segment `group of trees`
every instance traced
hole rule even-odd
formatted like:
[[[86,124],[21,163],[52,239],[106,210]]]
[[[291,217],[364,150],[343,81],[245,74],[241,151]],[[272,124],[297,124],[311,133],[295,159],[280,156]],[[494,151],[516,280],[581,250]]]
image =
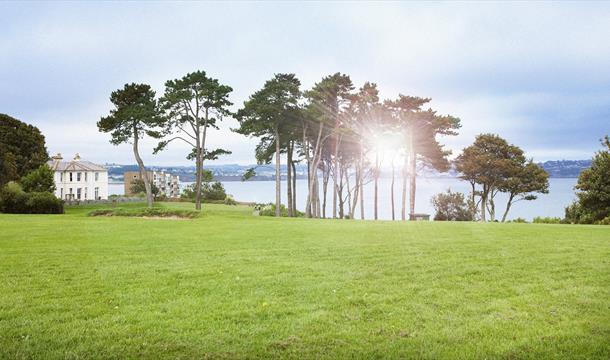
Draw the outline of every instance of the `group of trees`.
[[[207,75],[204,71],[197,71],[166,82],[163,94],[159,99],[148,84],[128,84],[112,93],[110,99],[114,106],[109,115],[100,119],[98,126],[100,131],[110,133],[112,144],[130,142],[143,179],[148,205],[152,206],[153,190],[139,152],[139,141],[144,135],[160,140],[153,153],[161,151],[176,140],[186,143],[191,149],[185,156],[196,163],[196,179],[192,193],[197,209],[201,209],[202,191],[215,192],[205,180],[204,162],[231,153],[224,149],[207,149],[208,132],[218,128],[218,123],[228,116],[238,119],[239,125],[235,132],[260,139],[254,153],[258,164],[276,163],[275,215],[280,217],[282,205],[282,179],[279,166],[284,158],[287,166],[285,202],[288,216],[296,216],[296,163],[307,164],[307,198],[304,216],[318,218],[354,218],[358,207],[361,219],[365,219],[364,194],[366,184],[373,182],[373,200],[372,218],[378,219],[379,181],[383,154],[378,144],[391,137],[398,139],[393,150],[401,162],[399,171],[391,158],[392,178],[390,189],[392,219],[398,218],[394,203],[396,176],[401,183],[401,219],[406,220],[415,213],[417,172],[424,167],[443,172],[451,168],[450,153],[439,141],[439,137],[457,135],[461,120],[449,115],[441,115],[427,107],[431,99],[399,94],[397,98],[381,101],[376,83],[366,82],[357,89],[348,75],[337,73],[324,77],[310,89],[304,90],[295,74],[277,74],[249,97],[237,111],[232,112],[229,98],[232,88]],[[458,210],[469,209],[473,219],[496,221],[498,217],[497,194],[506,193],[509,197],[500,219],[505,221],[514,202],[535,200],[538,193],[548,193],[548,174],[524,154],[520,148],[493,134],[482,134],[456,158],[454,164],[462,179],[471,183],[471,192]],[[4,174],[13,174],[13,164],[21,164],[5,154],[0,166],[8,169]],[[581,204],[572,208],[574,214],[592,201],[580,194]],[[446,197],[436,197],[437,202],[459,201],[454,193]],[[255,169],[250,169],[244,178],[255,176]],[[593,175],[583,173],[589,183]],[[579,182],[579,190],[589,189]],[[438,216],[450,218],[455,215],[442,214]]]
[[[402,172],[402,220],[407,219],[406,198],[408,186],[410,195],[409,215],[415,210],[416,176],[418,166],[429,166],[442,172],[449,168],[448,154],[436,138],[440,135],[456,135],[460,120],[451,116],[442,116],[425,107],[431,99],[400,95],[397,99],[381,102],[376,84],[367,82],[357,92],[349,76],[338,73],[325,77],[308,90],[302,90],[300,80],[293,74],[277,74],[249,98],[237,112],[233,113],[228,109],[232,104],[228,98],[233,89],[206,75],[204,71],[196,71],[178,79],[166,81],[164,94],[157,99],[151,87],[145,84],[128,84],[112,93],[110,99],[114,107],[106,117],[102,117],[98,123],[99,130],[111,134],[111,144],[130,142],[144,182],[149,206],[152,206],[153,194],[139,151],[139,140],[144,136],[160,139],[154,153],[164,150],[171,142],[178,140],[188,144],[192,149],[186,156],[196,163],[195,200],[196,208],[201,209],[204,162],[231,152],[223,149],[207,150],[206,141],[210,129],[218,129],[218,124],[224,117],[232,116],[239,121],[238,133],[260,138],[255,154],[258,164],[269,163],[275,158],[276,172],[276,215],[280,217],[281,201],[281,185],[280,166],[283,153],[287,161],[286,202],[289,216],[296,215],[296,163],[307,163],[308,174],[306,217],[328,217],[327,210],[330,195],[332,218],[353,218],[359,203],[361,216],[364,220],[364,185],[371,181],[375,183],[374,219],[378,219],[378,181],[380,173],[380,155],[376,143],[388,133],[399,134],[401,141],[399,145],[404,162]],[[393,200],[391,213],[395,213]],[[393,180],[391,191],[395,193]],[[248,175],[256,174],[253,169]]]
[[[145,136],[161,139],[154,151],[156,153],[162,150],[175,140],[183,141],[193,148],[186,157],[191,160],[195,160],[196,167],[195,198],[196,209],[201,210],[203,166],[204,161],[217,159],[221,155],[231,153],[223,149],[209,150],[205,147],[209,129],[218,129],[217,123],[226,116],[231,114],[228,108],[233,104],[227,99],[233,88],[222,84],[216,79],[209,77],[204,71],[195,71],[179,79],[169,80],[165,83],[164,95],[157,99],[155,93],[148,84],[126,84],[123,89],[116,90],[111,95],[110,99],[114,107],[106,117],[102,117],[97,124],[99,131],[112,134],[110,142],[116,145],[130,142],[145,186],[148,206],[152,207],[153,199],[152,185],[140,155],[139,140]]]
[[[296,216],[296,163],[303,162],[307,165],[307,196],[305,216],[310,217],[354,218],[358,204],[361,218],[365,219],[364,198],[364,185],[370,182],[374,183],[373,219],[378,219],[378,182],[381,170],[379,142],[390,133],[399,136],[396,150],[404,160],[402,167],[402,205],[401,218],[405,221],[415,208],[416,178],[418,166],[428,166],[440,171],[449,170],[448,152],[438,141],[438,135],[456,135],[461,121],[456,117],[439,115],[431,109],[424,108],[431,100],[427,98],[399,95],[397,99],[381,101],[376,84],[367,82],[357,91],[348,75],[336,73],[323,78],[310,89],[302,91],[300,82],[294,74],[276,74],[248,99],[235,115],[240,124],[236,132],[261,139],[256,148],[256,158],[259,164],[268,163],[275,157],[276,173],[276,198],[275,205],[276,217],[281,215],[281,181],[280,172],[281,154],[285,154],[287,164],[286,193],[288,216]],[[408,215],[406,207],[407,186],[410,197]],[[394,178],[390,190],[394,199]],[[393,200],[391,213],[395,214]],[[330,212],[326,209],[331,201]]]
[[[54,196],[55,186],[53,178],[53,172],[47,165],[48,155],[45,145],[45,140],[39,129],[4,114],[0,114],[0,212],[11,213],[63,213],[63,202]]]

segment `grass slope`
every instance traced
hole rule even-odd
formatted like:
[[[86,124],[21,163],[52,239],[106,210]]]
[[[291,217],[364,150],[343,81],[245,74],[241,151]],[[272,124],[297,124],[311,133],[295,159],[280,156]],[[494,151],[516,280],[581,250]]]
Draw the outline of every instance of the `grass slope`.
[[[249,208],[207,205],[205,214],[199,219],[180,221],[127,218],[87,217],[91,208],[69,209],[67,215],[0,215],[0,358],[249,358],[258,357],[327,358],[610,358],[610,227],[521,224],[438,223],[404,223],[263,218],[251,216]],[[169,207],[190,208],[193,204],[165,204]]]

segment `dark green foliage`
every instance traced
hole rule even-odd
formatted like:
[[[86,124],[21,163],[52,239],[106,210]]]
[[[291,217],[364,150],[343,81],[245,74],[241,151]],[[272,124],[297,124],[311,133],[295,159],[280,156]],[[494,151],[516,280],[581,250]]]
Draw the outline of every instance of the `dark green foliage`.
[[[244,174],[243,173],[241,181],[246,181],[256,176],[256,172],[255,168],[248,168]]]
[[[144,181],[140,179],[135,179],[132,183],[130,190],[132,194],[145,194],[146,192]],[[154,197],[158,197],[160,192],[158,187],[156,185],[152,184],[151,185],[151,191]]]
[[[473,195],[479,195],[481,207],[480,212],[482,220],[486,220],[486,213],[489,213],[491,222],[495,220],[496,212],[495,196],[500,192],[508,193],[509,198],[502,218],[504,222],[513,203],[524,200],[529,201],[537,199],[536,193],[548,193],[548,174],[538,165],[531,160],[527,160],[522,149],[509,143],[498,135],[492,134],[479,134],[476,138],[474,143],[463,150],[462,154],[455,161],[457,170],[461,173],[459,177],[471,183]],[[477,184],[479,189],[474,189]]]
[[[591,168],[582,171],[579,177],[576,187],[578,200],[574,203],[566,208],[566,221],[572,223],[584,223],[582,224],[594,223],[605,224],[610,216],[610,139],[607,135],[602,141],[603,149],[596,153],[593,159]]]
[[[25,192],[19,184],[14,182],[10,182],[4,186],[0,192],[0,212],[8,213],[31,214],[61,214],[64,212],[63,205],[63,201],[57,198],[51,192]]]
[[[557,217],[536,217],[533,219],[533,223],[550,224],[559,224],[563,223],[563,220],[561,218]]]
[[[30,172],[19,180],[22,187],[25,192],[45,192],[52,193],[55,191],[54,174],[51,168],[47,164],[43,164],[38,168]]]
[[[266,204],[256,204],[254,208],[258,213],[259,216],[276,216],[276,209],[275,204],[271,203]],[[288,211],[285,205],[281,203],[280,210],[280,217],[289,217]],[[295,217],[303,217],[304,213],[299,211],[295,209]]]
[[[226,192],[222,183],[218,182],[214,182],[210,183],[203,183],[202,191],[202,195],[204,200],[225,200],[227,196]]]
[[[27,206],[28,194],[23,191],[22,187],[17,183],[12,181],[4,185],[0,190],[0,212],[7,213],[29,213]]]
[[[177,209],[167,209],[154,207],[152,208],[138,208],[134,209],[130,208],[105,209],[95,210],[88,213],[89,216],[112,216],[135,217],[165,217],[169,218],[174,217],[192,219],[200,216],[200,212],[196,211]]]
[[[46,149],[44,136],[40,133],[39,129],[11,117],[5,114],[0,114],[0,187],[10,181],[17,180],[31,171],[46,163],[48,159],[48,154]]]
[[[32,192],[28,194],[28,199],[26,205],[30,213],[35,214],[64,214],[64,202],[56,197],[52,193],[46,192]]]
[[[226,205],[233,205],[231,206],[237,205],[237,201],[231,195],[227,195],[224,200],[223,203]]]
[[[475,216],[476,210],[474,205],[470,199],[467,200],[463,194],[459,192],[453,192],[449,189],[444,193],[440,193],[434,196],[431,201],[435,209],[436,213],[433,220],[442,221],[473,221]]]
[[[219,181],[214,182],[213,173],[208,170],[203,170],[202,175],[201,192],[202,190],[202,198],[205,202],[214,201],[218,201],[223,202],[227,197],[227,195],[223,185]],[[181,198],[195,200],[196,194],[195,184],[191,184],[182,190]]]
[[[155,128],[162,124],[163,118],[160,113],[154,92],[148,84],[125,84],[124,88],[112,92],[110,99],[115,108],[110,111],[110,115],[100,119],[97,124],[99,131],[111,134],[111,143],[116,145],[127,142],[133,141],[134,137],[141,138],[146,134],[154,138],[160,137],[160,133]]]

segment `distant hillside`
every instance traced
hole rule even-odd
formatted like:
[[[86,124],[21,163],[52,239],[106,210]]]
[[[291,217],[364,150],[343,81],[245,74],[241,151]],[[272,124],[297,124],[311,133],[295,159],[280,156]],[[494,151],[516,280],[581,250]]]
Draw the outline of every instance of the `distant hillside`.
[[[577,178],[581,171],[591,166],[591,160],[558,160],[539,163],[549,174],[551,178]],[[242,175],[249,169],[256,166],[252,165],[224,164],[226,165],[206,165],[205,169],[212,171],[216,180],[223,181],[241,181]],[[188,182],[194,181],[195,177],[195,166],[150,166],[149,169],[168,172],[179,176],[181,181]],[[115,181],[123,181],[123,172],[130,171],[138,171],[137,165],[105,164],[109,172],[109,177]],[[261,165],[256,167],[256,176],[250,181],[273,180],[275,175],[275,169],[274,165]],[[296,164],[297,179],[306,179],[307,167],[303,164]],[[440,174],[430,171],[425,171],[425,176],[430,176],[457,177],[458,175],[456,171],[452,169],[448,173]],[[286,164],[281,165],[282,178],[285,179],[286,169]],[[382,176],[389,176],[389,173],[383,172]]]
[[[547,161],[539,164],[549,173],[550,177],[555,178],[577,178],[581,171],[590,167],[591,167],[591,160],[557,160],[555,161]]]

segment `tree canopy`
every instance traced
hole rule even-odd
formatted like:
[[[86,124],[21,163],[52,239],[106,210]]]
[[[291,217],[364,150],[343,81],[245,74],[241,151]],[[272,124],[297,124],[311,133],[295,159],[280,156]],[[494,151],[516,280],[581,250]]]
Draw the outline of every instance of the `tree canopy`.
[[[153,195],[151,187],[151,179],[148,179],[148,174],[145,170],[144,164],[140,156],[138,147],[139,141],[145,134],[154,138],[161,137],[158,128],[164,120],[160,113],[157,101],[155,97],[155,93],[148,84],[124,84],[123,89],[119,89],[111,93],[110,99],[115,108],[110,110],[110,115],[100,119],[97,124],[99,131],[111,134],[110,143],[117,145],[123,143],[132,142],[134,155],[139,167],[140,175],[144,182],[146,189],[148,207],[152,207],[153,199]]]
[[[566,209],[566,221],[574,223],[599,223],[610,224],[610,138],[607,134],[601,142],[603,149],[598,151],[593,158],[591,167],[581,172],[576,186],[577,192],[577,201]]]
[[[8,115],[4,114],[0,114],[0,187],[10,181],[17,180],[46,163],[49,157],[45,145],[45,138],[37,127],[27,124]]]

